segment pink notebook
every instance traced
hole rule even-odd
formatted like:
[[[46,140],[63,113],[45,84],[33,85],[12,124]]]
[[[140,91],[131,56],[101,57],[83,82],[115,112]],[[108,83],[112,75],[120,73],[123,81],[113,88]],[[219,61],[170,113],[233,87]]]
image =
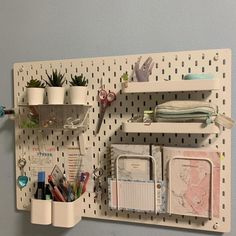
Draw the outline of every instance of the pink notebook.
[[[169,197],[168,212],[174,214],[194,216],[208,218],[213,216],[215,217],[219,217],[220,191],[220,156],[218,152],[214,150],[203,148],[202,149],[196,148],[180,148],[164,147],[164,159],[168,172],[165,173],[165,177],[169,179],[169,184],[168,199]]]

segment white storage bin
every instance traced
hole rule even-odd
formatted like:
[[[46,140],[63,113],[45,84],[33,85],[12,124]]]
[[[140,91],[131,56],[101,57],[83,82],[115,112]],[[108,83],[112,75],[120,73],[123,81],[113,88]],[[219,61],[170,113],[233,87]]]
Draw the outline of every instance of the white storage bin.
[[[53,226],[60,227],[65,227],[69,228],[74,226],[75,225],[81,220],[82,207],[82,201],[83,197],[81,197],[76,200],[72,202],[58,202],[54,201],[52,204],[52,222]]]
[[[31,198],[31,223],[34,224],[48,225],[51,224],[52,214],[52,200],[40,200]]]

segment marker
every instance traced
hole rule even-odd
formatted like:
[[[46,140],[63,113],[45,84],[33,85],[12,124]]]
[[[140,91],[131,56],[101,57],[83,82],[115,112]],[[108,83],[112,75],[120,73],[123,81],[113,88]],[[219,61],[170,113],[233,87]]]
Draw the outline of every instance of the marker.
[[[52,194],[50,190],[49,184],[46,184],[45,195],[45,200],[51,200],[52,198]]]
[[[37,190],[35,196],[36,199],[39,199],[44,200],[45,198],[45,173],[44,171],[40,171],[39,173],[38,171],[38,177]]]
[[[65,202],[65,199],[59,190],[57,186],[53,183],[52,178],[52,177],[50,174],[48,177],[48,182],[51,186],[53,190],[53,194],[54,194],[56,200],[63,202]]]

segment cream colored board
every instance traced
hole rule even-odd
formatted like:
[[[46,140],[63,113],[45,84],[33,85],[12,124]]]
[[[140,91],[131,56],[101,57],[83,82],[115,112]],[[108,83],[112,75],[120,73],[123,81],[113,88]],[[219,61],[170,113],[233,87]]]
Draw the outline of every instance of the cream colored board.
[[[93,148],[93,168],[99,166],[105,169],[103,187],[105,191],[101,201],[95,201],[93,193],[87,193],[83,199],[82,208],[84,217],[159,225],[220,232],[230,231],[231,210],[231,131],[223,130],[218,134],[156,134],[126,133],[122,131],[122,122],[126,122],[132,115],[142,114],[144,110],[153,109],[156,105],[169,100],[178,99],[199,99],[215,103],[219,106],[221,112],[231,116],[231,51],[227,49],[162,53],[112,57],[93,58],[19,63],[14,65],[14,96],[15,106],[26,102],[26,95],[25,84],[32,78],[41,79],[46,77],[45,70],[59,69],[69,81],[70,74],[83,73],[89,79],[88,92],[88,101],[92,106],[90,114],[90,127],[86,133],[87,137],[87,144]],[[208,146],[215,147],[223,152],[221,175],[221,206],[219,219],[204,220],[199,218],[164,214],[154,215],[112,210],[108,207],[107,190],[107,178],[110,174],[110,161],[107,148],[111,143],[151,143],[169,146]],[[137,94],[121,94],[121,77],[124,72],[132,73],[132,69],[139,56],[142,56],[142,62],[150,55],[155,63],[150,81],[179,80],[188,73],[213,73],[220,81],[220,89],[212,91],[176,92],[169,92]],[[57,131],[47,130],[42,134],[35,130],[20,129],[16,122],[16,162],[22,154],[22,149],[27,151],[29,146],[34,144],[44,136],[45,143],[56,146],[58,151],[57,164],[62,167],[64,163],[63,151],[66,146],[78,146],[78,133],[74,132]],[[117,92],[117,100],[107,109],[99,135],[95,136],[94,132],[98,120],[99,106],[97,99],[97,92],[100,87],[101,79],[105,85],[105,89]],[[27,186],[21,190],[16,186],[16,194],[17,208],[24,210],[29,209],[31,197],[35,190],[31,180]],[[29,176],[30,161],[27,153],[27,164],[24,172]],[[16,166],[16,177],[20,176],[20,170]],[[68,95],[65,100],[68,102]]]

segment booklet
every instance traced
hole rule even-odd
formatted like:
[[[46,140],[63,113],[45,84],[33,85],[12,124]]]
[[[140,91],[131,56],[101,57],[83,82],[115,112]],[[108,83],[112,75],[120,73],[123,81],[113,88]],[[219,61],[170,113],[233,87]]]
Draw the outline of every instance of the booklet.
[[[219,217],[220,193],[220,154],[215,150],[204,148],[185,148],[163,147],[163,155],[165,171],[164,176],[169,182],[168,187],[168,213],[175,214],[193,216],[208,218],[212,216]]]
[[[111,144],[111,162],[112,178],[116,178],[116,160],[118,156],[123,155],[119,160],[118,165],[118,171],[119,169],[118,178],[120,179],[129,180],[133,180],[148,181],[152,178],[153,170],[152,161],[150,158],[144,159],[137,156],[142,155],[150,155],[154,157],[156,164],[156,175],[158,180],[161,179],[162,174],[161,163],[161,154],[159,146],[147,145],[122,144],[121,144]]]

